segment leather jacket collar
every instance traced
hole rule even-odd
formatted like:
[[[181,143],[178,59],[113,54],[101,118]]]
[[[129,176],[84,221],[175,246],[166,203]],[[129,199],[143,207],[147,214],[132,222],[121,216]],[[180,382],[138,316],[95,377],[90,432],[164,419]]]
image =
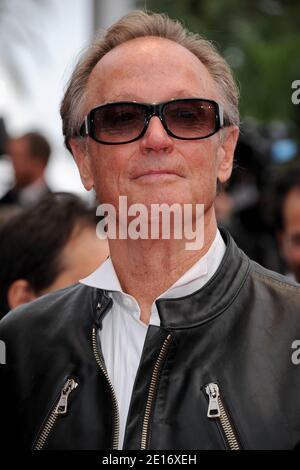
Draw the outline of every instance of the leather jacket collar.
[[[230,235],[225,229],[219,229],[226,245],[226,250],[222,261],[218,269],[210,281],[198,291],[183,297],[169,299],[165,298],[156,300],[157,307],[161,322],[161,326],[168,330],[190,328],[201,324],[214,318],[224,312],[233,300],[242,286],[247,276],[250,265],[249,258],[239,249]],[[93,311],[96,312],[96,326],[101,328],[104,315],[110,310],[113,302],[106,292],[100,289],[93,289]]]

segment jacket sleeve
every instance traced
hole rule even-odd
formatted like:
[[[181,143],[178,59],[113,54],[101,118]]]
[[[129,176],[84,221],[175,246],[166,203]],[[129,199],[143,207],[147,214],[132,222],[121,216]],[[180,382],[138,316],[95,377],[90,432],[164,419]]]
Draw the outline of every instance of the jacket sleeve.
[[[12,343],[9,339],[9,335],[6,327],[3,323],[7,324],[3,319],[0,323],[0,449],[14,449],[22,447],[18,435],[18,420],[16,414],[15,400],[16,396],[16,383],[14,383],[14,371],[13,373],[14,366],[10,359],[10,348]]]

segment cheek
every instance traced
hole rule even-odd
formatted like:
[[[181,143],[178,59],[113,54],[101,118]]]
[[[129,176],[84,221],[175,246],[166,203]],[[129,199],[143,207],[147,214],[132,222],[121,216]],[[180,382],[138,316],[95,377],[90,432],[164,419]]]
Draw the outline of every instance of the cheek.
[[[217,178],[217,165],[216,148],[212,143],[208,142],[207,143],[196,146],[186,159],[186,163],[188,166],[192,175],[193,179],[205,186],[211,186],[211,184],[216,182]]]
[[[24,165],[22,160],[15,158],[17,159],[12,160],[12,163],[14,168],[16,172],[24,172],[25,169],[26,171],[26,165]]]
[[[212,143],[207,142],[195,147],[193,151],[190,155],[190,158],[186,160],[191,176],[192,199],[200,203],[204,203],[207,207],[211,207],[215,199],[217,192],[217,164],[216,149]]]
[[[300,248],[299,243],[293,242],[292,239],[292,234],[291,234],[287,232],[285,235],[283,242],[282,249],[283,254],[286,259],[291,265],[295,263],[299,263],[300,261]]]
[[[286,258],[289,262],[290,265],[299,265],[300,263],[300,248],[298,247],[296,248],[291,248],[287,250],[286,250],[285,254]]]
[[[124,177],[126,170],[126,163],[127,159],[126,156],[121,153],[121,149],[112,148],[108,146],[101,149],[101,152],[93,153],[91,161],[91,169],[93,176],[95,189],[99,200],[104,203],[110,203],[114,204],[119,195],[124,193]]]

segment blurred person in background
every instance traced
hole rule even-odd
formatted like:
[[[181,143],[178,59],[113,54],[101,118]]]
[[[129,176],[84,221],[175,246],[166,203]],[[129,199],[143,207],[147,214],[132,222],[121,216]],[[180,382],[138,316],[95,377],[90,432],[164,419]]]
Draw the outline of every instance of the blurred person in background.
[[[215,206],[218,223],[227,228],[241,249],[252,259],[265,267],[276,271],[280,270],[280,264],[278,256],[271,211],[266,211],[266,207],[270,206],[270,197],[271,191],[268,184],[268,156],[257,149],[257,142],[253,136],[245,136],[245,131],[237,144],[234,163],[234,171],[228,183],[220,191],[215,202]]]
[[[0,208],[0,228],[1,228],[3,224],[16,215],[22,212],[23,210],[24,209],[20,206],[15,204],[7,204],[9,205],[4,205],[1,207]]]
[[[109,253],[107,241],[98,239],[96,235],[96,226],[97,220],[94,209],[88,209],[83,201],[74,195],[65,193],[54,193],[44,197],[40,202],[8,220],[0,229],[0,318],[6,314],[9,310],[54,290],[73,284],[93,271],[106,259]]]
[[[30,132],[18,138],[9,138],[6,145],[6,153],[12,164],[15,178],[14,185],[0,200],[0,205],[6,205],[15,204],[25,207],[35,203],[46,194],[50,192],[45,180],[45,173],[50,156],[51,151],[50,146],[46,138],[39,133],[35,132]]]
[[[5,154],[8,137],[7,131],[6,129],[5,122],[4,118],[0,116],[0,158]]]
[[[277,181],[275,196],[277,200],[276,209],[275,224],[280,253],[284,262],[283,271],[300,283],[300,166],[292,168]]]

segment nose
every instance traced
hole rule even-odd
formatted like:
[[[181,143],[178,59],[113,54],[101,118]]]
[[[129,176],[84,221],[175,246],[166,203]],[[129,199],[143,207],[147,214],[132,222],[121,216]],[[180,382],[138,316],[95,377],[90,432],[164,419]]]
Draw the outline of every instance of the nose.
[[[140,143],[143,152],[148,153],[152,151],[157,152],[171,153],[174,146],[174,142],[171,136],[169,136],[158,116],[153,116],[150,120],[146,131],[143,137],[141,138]]]

